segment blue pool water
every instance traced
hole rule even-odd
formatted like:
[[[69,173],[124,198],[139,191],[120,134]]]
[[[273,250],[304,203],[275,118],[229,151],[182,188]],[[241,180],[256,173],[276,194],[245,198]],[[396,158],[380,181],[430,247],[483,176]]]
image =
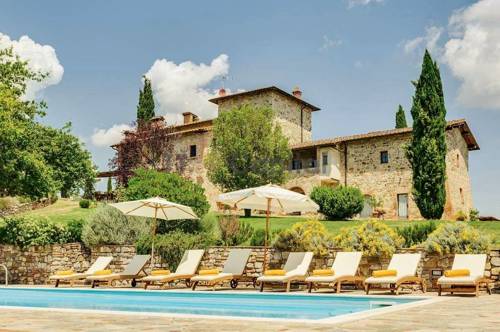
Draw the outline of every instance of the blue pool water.
[[[225,293],[215,292],[211,293],[162,291],[117,291],[95,290],[53,289],[36,289],[0,288],[0,306],[85,309],[139,312],[192,314],[249,317],[301,319],[319,319],[368,310],[383,306],[400,304],[421,300],[416,299],[385,297],[312,296],[305,294],[285,295],[287,294]]]

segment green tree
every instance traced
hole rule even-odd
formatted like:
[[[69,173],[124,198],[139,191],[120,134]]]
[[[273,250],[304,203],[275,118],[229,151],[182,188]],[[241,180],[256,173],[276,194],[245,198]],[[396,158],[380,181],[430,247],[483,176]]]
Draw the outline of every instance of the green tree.
[[[110,193],[113,191],[112,179],[113,178],[109,177],[107,183],[107,192]]]
[[[91,160],[91,155],[84,147],[80,139],[71,134],[71,123],[67,123],[63,128],[59,129],[46,126],[38,125],[38,130],[35,131],[36,135],[32,138],[34,142],[38,142],[39,150],[42,154],[46,162],[52,169],[53,178],[57,185],[62,197],[69,197],[70,194],[75,194],[81,189],[85,189],[85,181],[90,178],[93,179],[96,173]]]
[[[134,171],[134,175],[130,179],[124,194],[124,200],[137,200],[159,196],[169,201],[185,205],[191,207],[200,219],[208,212],[209,204],[205,195],[203,187],[174,173],[167,173],[141,168]],[[160,233],[165,233],[176,229],[180,229],[187,232],[199,231],[201,227],[200,222],[186,221],[181,221],[177,222],[169,221],[163,225],[160,223],[158,228]]]
[[[22,100],[28,81],[38,81],[43,79],[44,75],[30,71],[25,61],[21,61],[19,57],[10,48],[0,50],[0,184],[0,195],[24,195],[35,199],[45,196],[49,193],[55,191],[57,186],[52,176],[53,170],[45,162],[43,157],[38,150],[38,144],[30,139],[38,127],[34,117],[38,115],[43,115],[45,106],[44,102],[26,101]]]
[[[243,106],[226,112],[222,112],[214,122],[213,133],[214,138],[212,141],[210,151],[205,161],[208,172],[209,179],[225,191],[235,190],[272,183],[280,184],[284,182],[286,166],[291,157],[291,152],[288,146],[288,140],[283,134],[279,125],[275,124],[273,120],[274,115],[272,110],[268,108],[256,108],[249,106]]]
[[[407,123],[404,109],[403,108],[401,105],[399,105],[398,110],[395,117],[396,127],[394,128],[405,128],[407,127]]]
[[[139,102],[137,108],[137,119],[138,123],[144,122],[148,121],[155,116],[155,106],[152,89],[151,82],[148,78],[144,77],[144,84],[143,88],[139,93]]]
[[[445,159],[447,150],[446,141],[446,111],[439,69],[437,65],[432,59],[427,49],[423,59],[422,69],[419,80],[414,83],[416,88],[411,111],[413,122],[412,140],[407,150],[407,155],[413,171],[413,196],[422,216],[427,219],[440,219],[443,213],[446,199],[445,185],[446,175],[446,163]]]

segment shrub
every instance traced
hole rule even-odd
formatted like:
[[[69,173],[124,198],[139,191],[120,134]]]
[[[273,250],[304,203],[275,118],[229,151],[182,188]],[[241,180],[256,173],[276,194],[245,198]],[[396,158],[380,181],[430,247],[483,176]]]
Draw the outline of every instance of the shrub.
[[[201,218],[207,213],[210,207],[205,195],[203,187],[174,173],[159,172],[154,170],[140,169],[134,170],[134,176],[128,181],[128,186],[125,190],[124,197],[125,200],[135,200],[148,198],[158,196],[170,201],[191,207],[197,215]]]
[[[334,239],[334,245],[344,250],[355,251],[362,251],[365,255],[372,256],[382,256],[387,257],[392,255],[397,249],[403,245],[404,239],[394,230],[382,222],[374,220],[370,220],[355,228],[343,228],[340,232]]]
[[[476,209],[471,209],[469,213],[469,220],[472,221],[479,221],[479,211]]]
[[[79,204],[80,208],[84,208],[86,209],[90,207],[90,200],[86,199],[83,199],[79,201]]]
[[[70,238],[69,230],[63,225],[50,221],[47,219],[36,219],[25,217],[12,217],[10,218],[6,218],[2,227],[0,227],[0,243],[17,245],[21,247],[25,247],[33,245],[43,245],[57,243],[67,243]]]
[[[251,238],[250,239],[250,245],[253,246],[264,246],[265,244],[265,230],[263,229],[257,229],[253,234]],[[271,232],[270,231],[269,242],[269,243],[273,243],[277,235],[278,234],[282,232],[282,230],[275,230]]]
[[[239,245],[247,241],[252,235],[254,231],[250,224],[243,222],[239,220],[238,216],[232,215],[221,215],[219,218],[219,224],[220,240],[223,245],[230,246],[234,246]]]
[[[404,227],[398,228],[396,229],[398,234],[404,238],[406,247],[411,247],[423,243],[428,237],[437,227],[435,222],[430,221],[428,222],[411,224]]]
[[[134,244],[139,237],[151,231],[149,223],[143,218],[126,216],[117,209],[109,206],[102,206],[97,208],[95,213],[91,214],[88,218],[82,230],[82,240],[88,247],[104,244]]]
[[[20,202],[16,197],[12,197],[8,196],[9,197],[0,197],[0,210],[5,210],[11,208],[20,204]]]
[[[176,269],[182,257],[185,250],[194,249],[204,249],[215,243],[213,237],[206,233],[192,234],[179,231],[174,231],[167,234],[157,235],[155,238],[155,252],[162,257],[163,261],[168,264],[169,269],[174,270]],[[140,237],[136,245],[138,253],[145,254],[151,254],[151,235],[146,235],[141,237]]]
[[[458,211],[455,217],[456,220],[459,221],[466,221],[468,218],[467,214],[463,211],[459,210],[461,211]]]
[[[351,218],[362,211],[364,203],[364,198],[361,192],[358,188],[346,186],[341,186],[333,188],[324,186],[314,187],[310,197],[319,205],[320,211],[328,220],[345,219]]]
[[[316,220],[312,220],[304,222],[296,223],[289,229],[284,230],[277,234],[276,238],[273,245],[276,249],[283,251],[311,251],[318,256],[325,256],[328,252],[328,248],[332,246],[332,238],[322,223]]]
[[[68,222],[66,226],[68,233],[68,237],[67,242],[81,242],[82,240],[82,235],[83,227],[85,223],[85,219],[73,219]]]
[[[456,253],[472,254],[477,253],[483,253],[487,252],[491,243],[491,239],[486,235],[481,233],[480,231],[464,222],[454,222],[450,223],[443,223],[428,237],[424,244],[426,251],[433,253],[443,254]]]

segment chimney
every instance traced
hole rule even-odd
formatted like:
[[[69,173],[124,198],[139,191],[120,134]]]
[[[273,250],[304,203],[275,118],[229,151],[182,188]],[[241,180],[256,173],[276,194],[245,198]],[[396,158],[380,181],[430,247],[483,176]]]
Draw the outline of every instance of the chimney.
[[[223,97],[226,96],[226,91],[223,87],[221,88],[220,88],[218,93],[219,97]]]
[[[199,120],[198,116],[190,112],[185,112],[183,113],[182,113],[184,121],[183,120],[183,124],[188,124],[193,123],[199,121]]]
[[[292,95],[296,97],[297,98],[301,99],[302,95],[302,92],[298,86],[295,86],[292,91]]]

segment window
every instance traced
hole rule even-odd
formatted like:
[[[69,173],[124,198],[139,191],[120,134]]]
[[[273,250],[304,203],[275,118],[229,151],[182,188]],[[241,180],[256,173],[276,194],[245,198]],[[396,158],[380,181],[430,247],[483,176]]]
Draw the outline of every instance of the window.
[[[456,159],[456,167],[458,168],[460,165],[460,156],[457,152]]]
[[[322,154],[322,164],[324,165],[328,165],[328,153],[324,152]]]
[[[462,205],[464,205],[465,204],[465,200],[463,190],[463,188],[459,188],[460,196]]]
[[[197,153],[197,146],[195,145],[191,145],[190,148],[190,157],[196,157]]]
[[[302,161],[300,160],[294,159],[296,160],[292,160],[292,170],[295,170],[302,169]]]
[[[389,158],[388,151],[381,151],[380,154],[380,163],[383,164],[387,164],[389,162]]]

